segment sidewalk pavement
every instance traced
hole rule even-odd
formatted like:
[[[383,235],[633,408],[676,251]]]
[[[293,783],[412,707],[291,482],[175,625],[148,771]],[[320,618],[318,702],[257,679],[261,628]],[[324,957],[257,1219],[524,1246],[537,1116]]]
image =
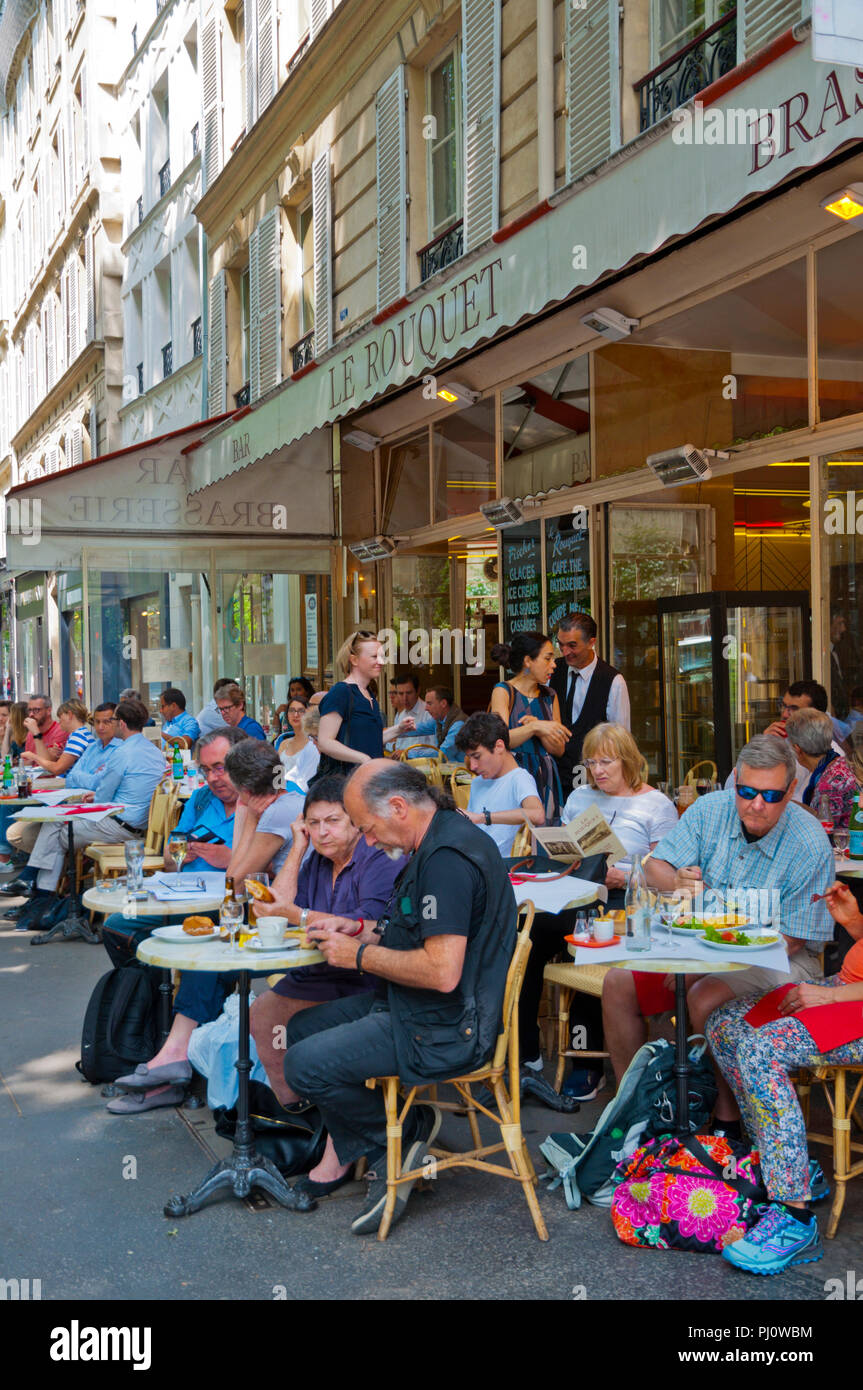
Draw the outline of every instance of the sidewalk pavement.
[[[406,1215],[385,1243],[351,1234],[350,1224],[363,1199],[363,1185],[348,1185],[307,1215],[264,1204],[255,1210],[233,1198],[178,1221],[164,1218],[161,1207],[170,1194],[191,1190],[227,1147],[214,1134],[209,1110],[162,1109],[133,1117],[111,1117],[97,1088],[82,1081],[75,1069],[84,1010],[93,985],[110,966],[102,947],[60,942],[38,947],[0,922],[0,1279],[41,1279],[43,1300],[358,1299],[632,1299],[823,1300],[825,1281],[859,1267],[863,1227],[863,1186],[851,1186],[837,1239],[825,1243],[825,1259],[774,1278],[754,1278],[705,1256],[633,1250],[616,1240],[608,1212],[588,1205],[571,1214],[560,1191],[540,1194],[551,1240],[539,1242],[517,1184],[467,1171],[449,1172],[411,1199]],[[538,1171],[545,1166],[536,1149],[548,1132],[570,1128],[585,1132],[609,1095],[570,1118],[529,1104],[522,1115]],[[442,1138],[458,1148],[465,1121],[446,1116]]]

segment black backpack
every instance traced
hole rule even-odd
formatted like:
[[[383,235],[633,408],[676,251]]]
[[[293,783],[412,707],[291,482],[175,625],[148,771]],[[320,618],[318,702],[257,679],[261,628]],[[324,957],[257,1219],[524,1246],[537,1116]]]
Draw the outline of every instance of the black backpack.
[[[123,966],[115,968],[101,977],[92,992],[85,1015],[82,1034],[81,1059],[75,1065],[85,1079],[94,1084],[110,1082],[134,1070],[138,1064],[150,1061],[158,1049],[157,1003],[158,999],[157,972],[133,959]]]

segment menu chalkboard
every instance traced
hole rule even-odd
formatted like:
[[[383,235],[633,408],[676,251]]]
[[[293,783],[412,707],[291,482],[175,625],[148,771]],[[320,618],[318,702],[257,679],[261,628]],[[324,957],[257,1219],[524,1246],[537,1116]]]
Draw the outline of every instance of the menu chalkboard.
[[[587,528],[560,532],[558,517],[546,519],[546,586],[547,630],[553,635],[561,618],[573,610],[590,612],[590,558],[589,535]]]
[[[540,521],[504,529],[501,538],[502,568],[501,579],[501,611],[503,640],[508,643],[515,632],[540,630],[542,619],[541,566],[541,544]]]

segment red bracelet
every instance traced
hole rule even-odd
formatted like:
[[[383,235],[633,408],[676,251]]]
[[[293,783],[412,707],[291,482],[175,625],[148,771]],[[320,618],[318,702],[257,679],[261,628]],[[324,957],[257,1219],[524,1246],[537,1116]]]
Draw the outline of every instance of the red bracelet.
[[[348,934],[353,937],[359,936],[363,932],[364,928],[364,920],[360,917],[358,929],[354,932]]]

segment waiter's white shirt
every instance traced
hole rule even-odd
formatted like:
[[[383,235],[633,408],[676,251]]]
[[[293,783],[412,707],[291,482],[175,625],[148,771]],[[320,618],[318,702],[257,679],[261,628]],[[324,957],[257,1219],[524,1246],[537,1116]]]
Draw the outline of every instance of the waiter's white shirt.
[[[622,675],[618,673],[614,678],[609,693],[605,717],[607,721],[621,724],[627,730],[631,729],[630,704],[627,686]],[[570,666],[567,672],[567,693],[574,674],[576,679],[572,702],[572,723],[576,721],[582,711],[591,679],[598,665],[598,659],[596,655],[590,664],[579,670]],[[565,711],[561,707],[561,717],[565,719]]]

